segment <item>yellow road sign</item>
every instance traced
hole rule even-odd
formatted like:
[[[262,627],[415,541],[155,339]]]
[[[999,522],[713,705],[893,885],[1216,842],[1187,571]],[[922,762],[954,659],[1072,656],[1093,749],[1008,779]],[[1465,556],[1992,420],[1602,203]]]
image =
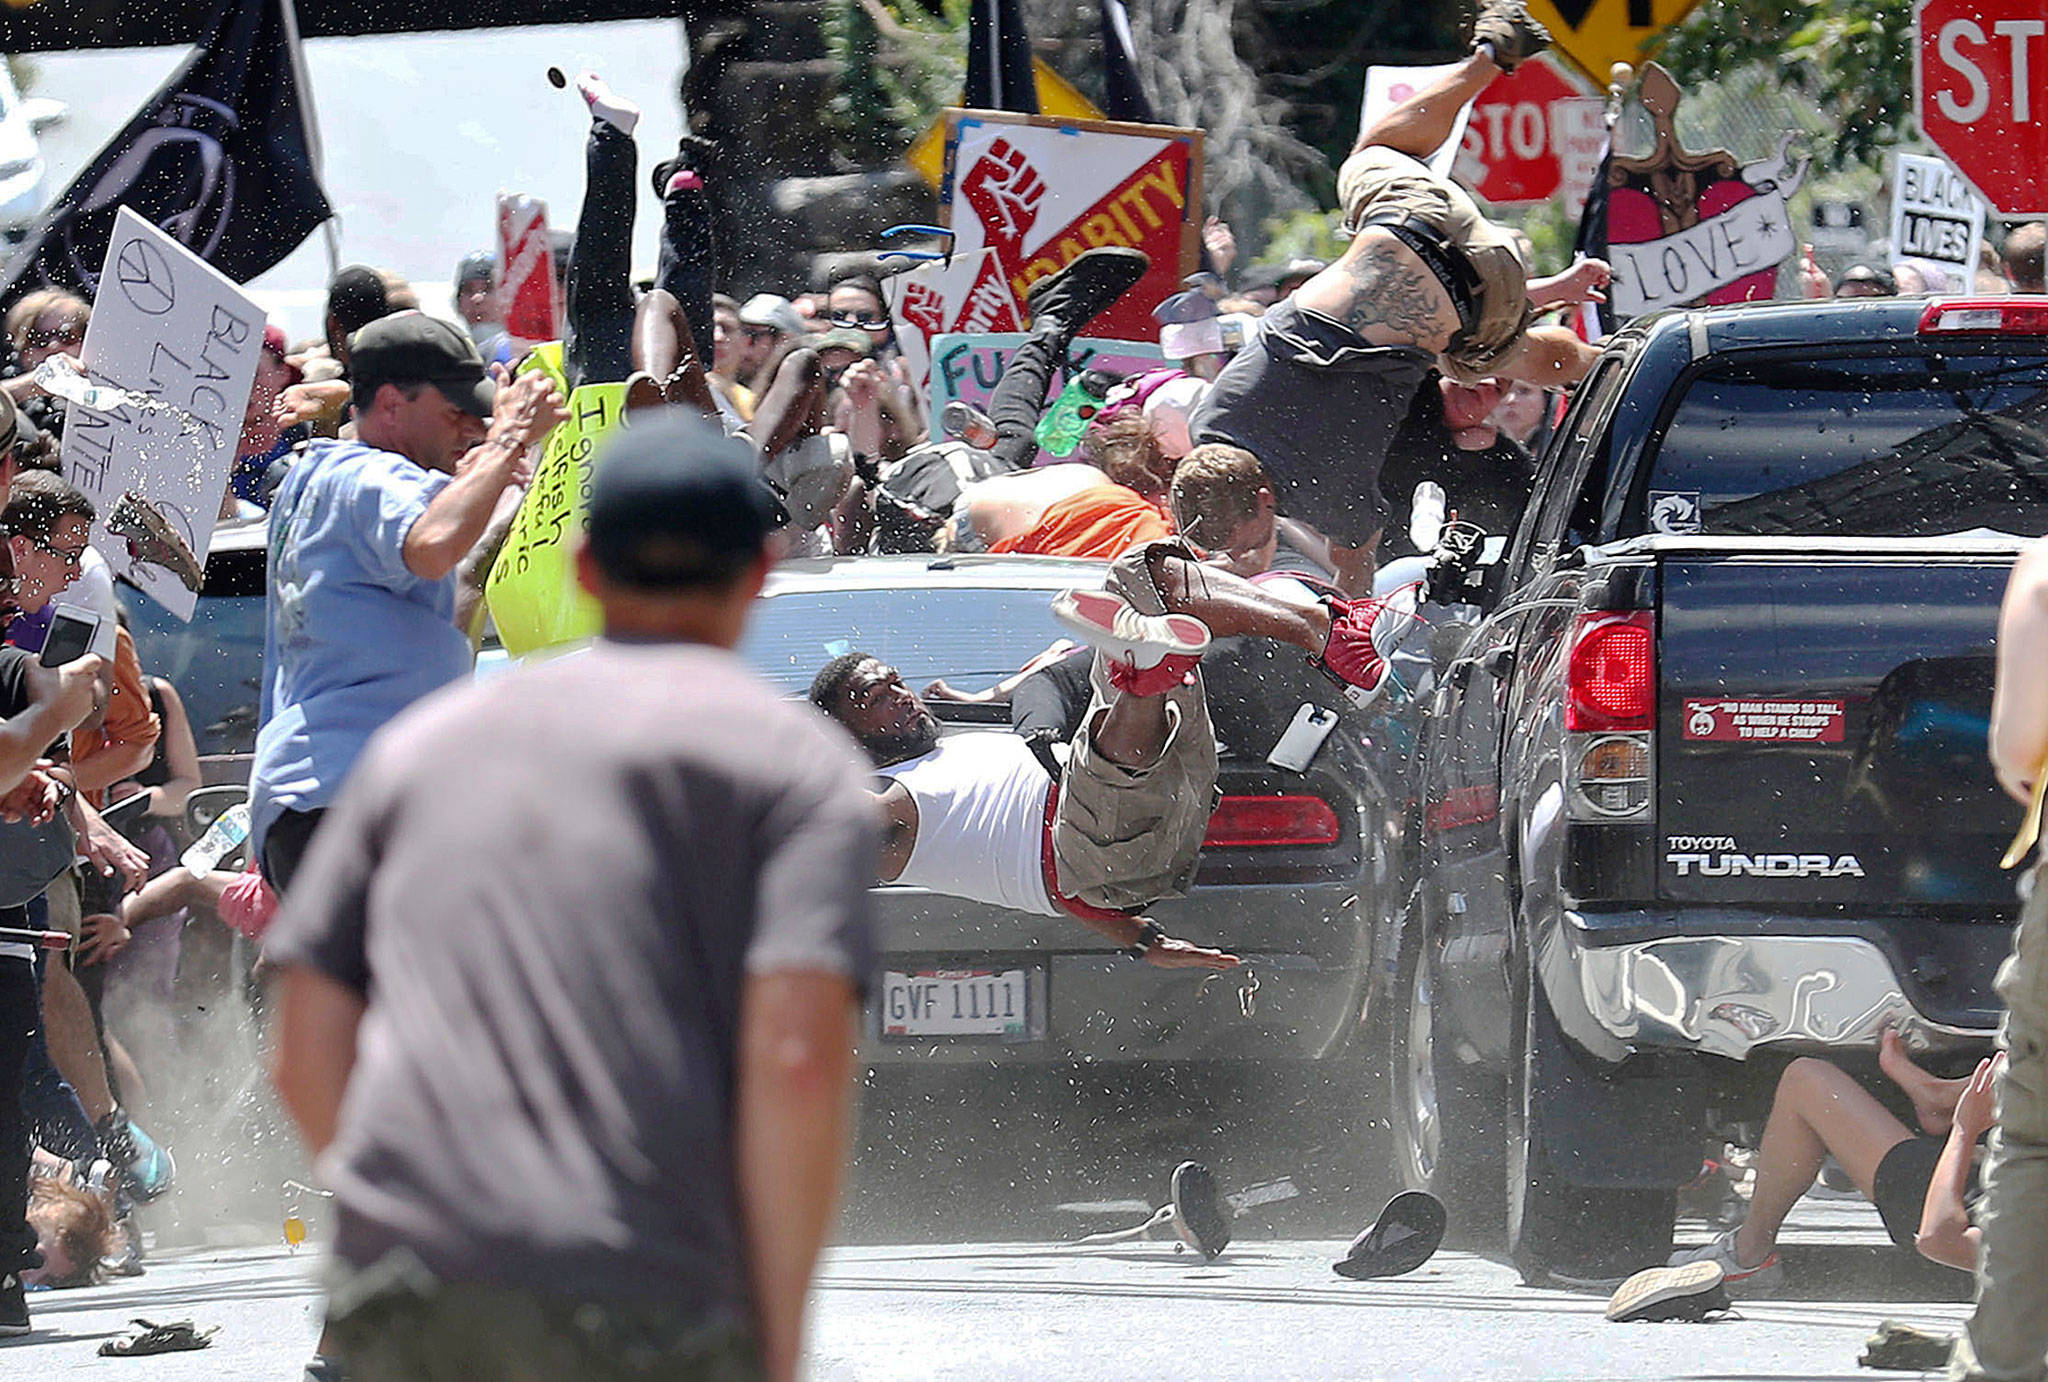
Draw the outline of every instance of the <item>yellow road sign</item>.
[[[1041,114],[1080,119],[1103,119],[1103,114],[1088,99],[1041,59],[1034,59],[1035,86]],[[944,171],[946,118],[942,111],[927,131],[916,140],[906,154],[905,161],[935,189],[941,185]]]
[[[1550,29],[1556,50],[1605,88],[1614,62],[1641,63],[1643,46],[1660,31],[1682,20],[1700,0],[1526,0],[1530,14]]]

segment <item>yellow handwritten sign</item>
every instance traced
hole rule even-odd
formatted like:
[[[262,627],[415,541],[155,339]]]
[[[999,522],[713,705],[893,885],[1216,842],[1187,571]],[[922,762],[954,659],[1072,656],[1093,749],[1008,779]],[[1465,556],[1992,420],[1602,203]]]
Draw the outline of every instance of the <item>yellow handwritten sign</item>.
[[[624,383],[586,384],[568,395],[568,418],[550,434],[532,481],[485,587],[486,601],[504,647],[515,656],[594,636],[602,627],[598,607],[575,583],[573,556],[585,528],[592,475],[590,456],[600,440],[622,424],[626,389]]]

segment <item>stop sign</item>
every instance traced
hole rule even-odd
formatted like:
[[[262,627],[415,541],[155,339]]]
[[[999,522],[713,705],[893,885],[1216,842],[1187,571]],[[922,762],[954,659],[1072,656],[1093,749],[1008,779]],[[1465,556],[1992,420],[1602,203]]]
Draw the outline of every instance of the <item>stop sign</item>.
[[[1915,99],[1922,130],[1991,206],[2007,216],[2048,216],[2048,17],[2039,0],[1916,0]]]
[[[1545,61],[1530,61],[1494,79],[1473,104],[1455,171],[1481,196],[1494,204],[1549,201],[1563,189],[1582,201],[1605,136],[1601,101],[1584,95]]]

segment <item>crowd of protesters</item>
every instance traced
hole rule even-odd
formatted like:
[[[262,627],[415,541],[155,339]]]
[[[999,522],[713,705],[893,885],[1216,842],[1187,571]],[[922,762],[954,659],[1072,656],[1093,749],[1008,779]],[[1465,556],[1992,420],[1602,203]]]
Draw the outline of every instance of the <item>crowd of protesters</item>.
[[[868,267],[802,290],[717,293],[705,145],[689,137],[651,168],[663,220],[654,280],[632,282],[638,108],[591,73],[575,83],[590,112],[586,197],[575,233],[557,237],[567,384],[624,383],[629,410],[691,415],[630,430],[594,494],[582,582],[602,603],[614,646],[573,674],[467,700],[437,699],[471,672],[483,577],[565,398],[544,373],[522,373],[494,256],[464,258],[444,320],[393,273],[355,265],[333,277],[320,340],[267,331],[220,520],[270,523],[266,643],[247,842],[238,856],[181,867],[202,766],[178,689],[139,660],[108,565],[91,547],[94,505],[56,474],[64,410],[34,379],[50,354],[80,352],[91,304],[58,289],[28,294],[7,313],[0,385],[0,517],[8,592],[0,712],[0,1334],[28,1329],[26,1292],[147,1270],[142,1209],[176,1190],[173,1154],[149,1129],[150,1091],[181,1055],[173,1007],[191,937],[266,933],[285,976],[279,1087],[345,1187],[339,1295],[309,1377],[401,1375],[464,1345],[461,1327],[379,1266],[400,1245],[510,1291],[465,1305],[507,1350],[561,1322],[551,1258],[494,1276],[531,1238],[487,1224],[491,1204],[451,1205],[467,1172],[505,1214],[528,1193],[555,1203],[541,1232],[592,1292],[634,1295],[618,1244],[710,1307],[675,1319],[623,1309],[606,1328],[745,1376],[794,1370],[805,1281],[830,1213],[829,1167],[801,1191],[752,1137],[844,1070],[828,1058],[863,983],[861,890],[872,877],[950,879],[967,895],[1078,919],[1151,964],[1227,968],[1237,957],[1168,938],[1142,908],[1188,888],[1217,771],[1198,668],[1211,634],[1254,633],[1296,645],[1345,684],[1369,693],[1381,672],[1367,637],[1377,568],[1405,555],[1409,494],[1434,480],[1468,519],[1497,534],[1515,523],[1542,447],[1595,351],[1543,315],[1600,296],[1607,266],[1587,259],[1537,274],[1533,248],[1420,165],[1462,102],[1544,42],[1515,0],[1488,0],[1470,59],[1366,134],[1338,183],[1351,241],[1342,258],[1243,266],[1229,225],[1204,226],[1205,267],[1158,309],[1160,368],[1108,382],[1072,460],[1040,456],[1040,423],[1074,343],[1149,267],[1137,250],[1093,249],[1030,287],[1028,328],[985,406],[932,407],[895,335],[888,284]],[[684,827],[635,795],[630,767],[575,736],[564,698],[694,676],[708,724],[743,713],[789,739],[786,773],[733,773],[701,725],[675,737],[700,790],[734,794],[782,832],[754,861],[786,927],[719,935],[701,972],[622,940],[610,968],[641,986],[624,995],[557,959],[584,940],[563,936],[522,958],[505,927],[544,931],[546,886],[571,899],[578,866],[524,848],[514,818],[466,811],[458,791],[432,825],[390,826],[493,744],[466,716],[560,715],[562,740],[495,790],[500,807],[605,762],[586,814],[619,827],[588,885],[645,886],[635,914],[649,928],[698,925],[690,881],[657,859]],[[997,689],[908,688],[881,660],[853,650],[821,669],[810,699],[833,721],[755,704],[727,657],[768,564],[780,556],[923,551],[1060,555],[1113,561],[1109,592],[1067,592],[1057,611],[1090,656],[1054,650]],[[1888,1041],[1884,1067],[1921,1113],[1919,1137],[1832,1066],[1797,1061],[1779,1089],[1747,1218],[1699,1254],[1754,1291],[1770,1283],[1778,1225],[1832,1153],[1878,1204],[1895,1239],[1954,1267],[2029,1260],[1969,1227],[1971,1151],[1992,1122],[1989,1063],[1968,1080],[1936,1082]],[[437,963],[477,966],[491,1020],[553,994],[530,1064],[457,1038],[436,1066],[437,1016],[372,990],[406,910],[371,884],[387,870],[480,925],[451,933]],[[408,1097],[459,1105],[478,1070],[541,1101],[521,1148],[547,1171],[545,1187],[465,1161]],[[1831,281],[1806,249],[1792,274],[1805,297],[2042,290],[2043,227],[2027,224],[1962,285],[1910,264],[1856,265]],[[741,1183],[702,1212],[666,1220],[630,1162],[641,1118],[704,1158],[741,1139]],[[1019,741],[999,764],[944,758],[928,700],[1009,697]],[[694,1035],[593,1027],[604,1004],[657,1004],[698,979],[724,988]],[[980,795],[1023,803],[1014,834],[934,862],[951,808]],[[1109,851],[1099,821],[1140,802],[1182,809],[1141,869]],[[96,616],[89,650],[50,668],[37,661],[60,605]],[[846,1110],[828,1099],[780,1131],[829,1152]],[[815,770],[854,763],[854,744],[893,781],[871,801]],[[2007,1299],[1977,1350],[2040,1348]],[[593,1111],[583,1041],[644,1087],[609,1084]],[[674,705],[634,701],[649,752]],[[382,1122],[369,1131],[342,1104],[359,1079]],[[406,1223],[369,1210],[378,1193],[418,1196]],[[725,1122],[729,1084],[690,1061],[740,1072],[739,1125]],[[354,1060],[363,1024],[411,1033]],[[795,1071],[756,1048],[781,1037],[807,1052]],[[647,1111],[652,1095],[718,1105],[706,1114]],[[762,1222],[770,1195],[803,1201],[787,1221]],[[729,877],[711,891],[739,909],[754,896]],[[523,908],[504,901],[519,869],[534,871]],[[722,1008],[744,986],[768,1017]],[[692,644],[652,662],[628,643]]]

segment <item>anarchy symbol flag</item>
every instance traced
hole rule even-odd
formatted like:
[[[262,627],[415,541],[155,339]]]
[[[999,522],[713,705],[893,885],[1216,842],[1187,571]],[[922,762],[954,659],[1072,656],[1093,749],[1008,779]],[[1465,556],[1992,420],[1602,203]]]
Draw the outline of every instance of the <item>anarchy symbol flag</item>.
[[[229,0],[212,29],[183,65],[35,223],[0,275],[0,304],[44,286],[66,287],[93,296],[121,207],[130,208],[235,282],[245,282],[279,262],[333,213],[317,179],[317,155],[290,0]]]

